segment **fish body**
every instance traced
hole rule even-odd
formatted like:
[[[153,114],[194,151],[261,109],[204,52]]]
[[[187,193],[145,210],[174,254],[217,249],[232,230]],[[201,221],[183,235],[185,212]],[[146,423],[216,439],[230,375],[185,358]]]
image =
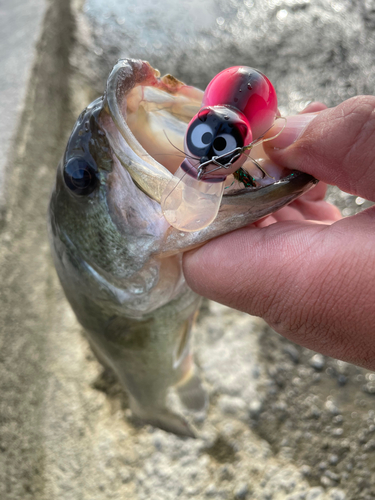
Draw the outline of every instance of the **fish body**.
[[[201,299],[186,284],[182,271],[182,253],[214,237],[255,221],[286,204],[312,186],[315,180],[305,174],[291,173],[284,179],[260,189],[243,188],[224,196],[218,216],[211,226],[194,233],[183,233],[169,226],[163,215],[160,205],[161,195],[181,160],[167,137],[180,144],[189,121],[200,105],[201,91],[185,85],[169,76],[163,78],[145,61],[123,60],[118,62],[108,79],[106,94],[89,105],[78,118],[59,166],[49,208],[50,241],[56,269],[65,293],[79,321],[86,331],[91,347],[101,362],[114,371],[128,394],[132,411],[144,421],[180,435],[193,436],[194,432],[182,416],[171,411],[167,405],[167,392],[174,387],[186,407],[197,410],[205,407],[206,397],[196,370],[191,352],[191,328]]]

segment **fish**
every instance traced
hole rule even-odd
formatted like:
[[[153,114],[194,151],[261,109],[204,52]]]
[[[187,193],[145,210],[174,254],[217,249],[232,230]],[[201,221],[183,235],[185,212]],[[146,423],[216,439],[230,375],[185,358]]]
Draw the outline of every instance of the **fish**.
[[[58,168],[48,210],[48,220],[51,249],[57,273],[66,297],[85,332],[91,347],[100,362],[114,372],[128,395],[131,412],[144,422],[181,436],[196,437],[196,431],[180,411],[170,407],[169,391],[175,391],[184,407],[189,411],[204,410],[207,404],[207,395],[193,357],[192,346],[192,328],[201,298],[188,287],[182,272],[182,256],[185,251],[199,246],[213,238],[254,222],[279,209],[311,188],[316,182],[314,178],[304,173],[279,170],[279,178],[248,187],[238,183],[225,190],[217,217],[209,226],[198,231],[186,233],[170,226],[163,215],[160,204],[162,194],[181,162],[184,136],[188,123],[200,108],[203,92],[169,75],[163,76],[147,62],[134,59],[123,59],[118,61],[109,75],[105,92],[84,109],[74,126]]]

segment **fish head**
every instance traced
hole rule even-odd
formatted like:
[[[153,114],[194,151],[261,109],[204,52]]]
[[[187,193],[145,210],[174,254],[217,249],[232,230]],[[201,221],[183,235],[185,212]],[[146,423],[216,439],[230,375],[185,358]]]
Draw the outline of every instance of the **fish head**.
[[[153,210],[149,197],[140,192],[134,185],[129,174],[125,171],[113,154],[104,131],[99,124],[99,117],[103,107],[103,98],[99,98],[84,110],[76,122],[57,172],[56,182],[50,204],[51,227],[54,235],[69,246],[74,247],[82,259],[105,274],[115,277],[124,277],[129,274],[128,263],[137,259],[139,254],[132,247],[132,236],[137,232],[137,242],[146,243],[142,237],[146,235],[156,237],[147,218]],[[125,211],[123,204],[126,199],[132,199],[133,210]]]
[[[176,256],[163,263],[152,257],[156,242],[161,240],[168,225],[162,215],[159,204],[137,187],[112,150],[101,122],[101,116],[105,115],[103,98],[98,98],[83,111],[75,124],[62,159],[58,166],[55,184],[50,201],[49,214],[50,239],[57,271],[66,294],[79,320],[88,329],[93,330],[102,326],[103,316],[109,317],[120,312],[132,317],[140,317],[146,312],[169,301],[174,293],[182,287],[183,280],[180,262]],[[170,278],[160,280],[160,270]]]

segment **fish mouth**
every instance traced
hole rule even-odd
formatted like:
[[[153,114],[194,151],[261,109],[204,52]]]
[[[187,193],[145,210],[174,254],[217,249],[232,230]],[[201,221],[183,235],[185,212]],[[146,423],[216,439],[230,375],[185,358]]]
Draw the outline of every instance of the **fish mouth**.
[[[169,74],[160,78],[160,73],[147,62],[133,59],[124,59],[117,62],[108,78],[102,120],[102,125],[105,130],[114,153],[130,174],[136,185],[151,198],[160,203],[163,192],[175,172],[184,159],[184,138],[187,125],[201,107],[203,92],[178,80]],[[249,159],[242,166],[254,180],[253,185],[248,187],[228,175],[219,214],[226,214],[228,206],[236,205],[238,210],[243,212],[245,206],[257,206],[260,210],[254,210],[255,220],[246,219],[247,223],[252,222],[282,207],[311,188],[317,182],[311,175],[282,168],[272,163],[260,145],[251,149],[251,156],[261,165],[263,172]]]

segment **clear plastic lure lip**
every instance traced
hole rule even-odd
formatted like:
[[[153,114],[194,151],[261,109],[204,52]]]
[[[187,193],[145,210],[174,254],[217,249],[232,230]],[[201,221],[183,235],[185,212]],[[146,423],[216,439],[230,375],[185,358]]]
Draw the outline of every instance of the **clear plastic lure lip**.
[[[216,217],[219,210],[224,189],[224,183],[225,177],[214,177],[207,180],[199,180],[197,169],[192,165],[188,159],[184,159],[180,166],[162,194],[161,205],[164,215],[169,224],[177,229],[187,232],[193,232],[204,228],[211,224]]]

